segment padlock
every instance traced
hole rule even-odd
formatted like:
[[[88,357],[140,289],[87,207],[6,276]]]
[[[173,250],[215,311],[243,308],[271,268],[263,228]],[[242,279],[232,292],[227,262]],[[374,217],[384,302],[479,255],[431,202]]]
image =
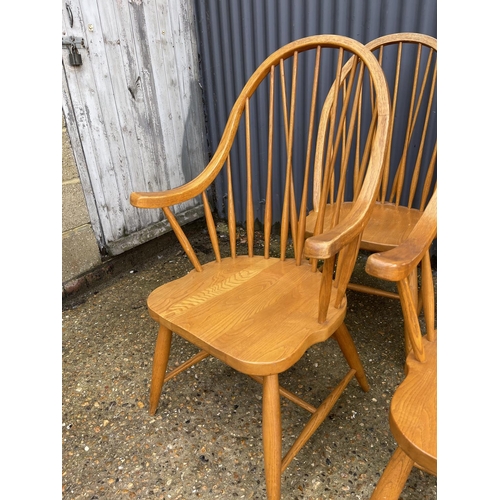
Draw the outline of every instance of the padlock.
[[[69,62],[70,66],[78,66],[82,65],[82,57],[80,53],[78,51],[75,44],[70,45]]]

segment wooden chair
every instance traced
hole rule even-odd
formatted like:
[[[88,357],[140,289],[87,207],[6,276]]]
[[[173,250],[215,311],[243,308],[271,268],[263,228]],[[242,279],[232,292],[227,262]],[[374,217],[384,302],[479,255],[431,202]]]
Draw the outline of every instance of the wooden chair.
[[[270,499],[280,499],[281,474],[328,414],[351,379],[355,376],[364,392],[369,388],[356,348],[344,323],[346,312],[345,292],[357,255],[360,237],[374,204],[381,177],[389,127],[389,97],[383,73],[374,55],[360,43],[342,36],[320,35],[295,41],[274,52],[252,74],[235,102],[219,144],[211,160],[202,173],[184,185],[164,192],[133,192],[130,201],[137,208],[162,209],[195,269],[182,278],[164,284],[152,292],[148,299],[149,313],[159,324],[153,363],[149,412],[155,414],[164,383],[209,355],[263,384],[263,447],[267,494]],[[327,90],[335,78],[338,82],[343,65],[352,55],[354,67],[345,83],[351,98],[338,99],[331,112],[336,114],[338,126],[333,138],[343,159],[343,183],[348,173],[347,160],[352,149],[363,142],[351,140],[358,120],[358,110],[364,88],[372,117],[372,126],[364,141],[365,152],[369,159],[367,171],[350,215],[331,230],[304,240],[308,193],[312,179],[311,151],[321,103],[318,96],[323,68],[329,68]],[[310,346],[330,338],[337,342],[350,367],[349,371],[317,409],[279,385],[278,376],[298,361]],[[214,260],[202,266],[170,207],[200,195],[203,201],[207,226],[213,247]],[[304,429],[286,455],[282,458],[280,396],[286,397],[312,414]],[[227,190],[226,204],[231,256],[223,257],[207,191],[219,173]],[[173,331],[198,347],[200,352],[180,366],[166,373]],[[246,183],[246,244],[238,255],[234,178]],[[270,246],[273,203],[281,206],[279,255],[275,256]],[[259,246],[255,244],[255,213],[265,197],[262,255],[257,255]],[[307,146],[306,164],[297,164],[292,154],[300,140]],[[310,104],[310,115],[295,116],[296,104],[302,99]],[[255,147],[260,137],[251,134],[251,120],[257,120],[259,133],[267,132],[266,140]],[[284,158],[275,152],[281,140],[287,150]],[[244,162],[232,162],[242,144]],[[258,182],[264,183],[264,195],[255,192]],[[293,256],[287,257],[287,245],[292,242]],[[327,272],[318,272],[319,259]]]
[[[390,132],[387,156],[385,160],[383,177],[375,206],[362,237],[360,248],[370,252],[381,252],[397,246],[406,239],[421,216],[432,193],[435,181],[437,152],[436,131],[436,112],[437,40],[431,36],[415,33],[398,33],[377,38],[366,45],[377,57],[384,70],[392,97]],[[324,214],[320,214],[320,200],[324,169],[329,159],[321,150],[317,149],[314,175],[313,208],[307,219],[306,237],[312,235],[319,216],[325,230],[336,224],[338,215],[333,194]],[[381,288],[351,282],[347,288],[361,292],[396,298],[398,294]],[[354,167],[361,171],[366,167],[360,155]],[[343,71],[342,79],[348,74],[351,62],[349,61]],[[342,206],[341,211],[348,210],[349,206]],[[324,115],[325,127],[328,118]]]
[[[429,246],[436,235],[437,225],[437,192],[435,192],[421,217],[406,240],[396,248],[382,253],[371,254],[367,261],[366,270],[368,274],[384,279],[396,282],[401,300],[405,323],[410,334],[411,348],[406,360],[406,378],[396,390],[392,398],[389,415],[390,429],[398,445],[372,495],[371,500],[390,499],[398,499],[412,468],[416,466],[432,474],[437,476],[437,335],[435,328],[434,290],[429,253]],[[417,295],[411,279],[416,267],[422,260],[422,287],[423,307],[427,334],[422,336],[417,310]]]

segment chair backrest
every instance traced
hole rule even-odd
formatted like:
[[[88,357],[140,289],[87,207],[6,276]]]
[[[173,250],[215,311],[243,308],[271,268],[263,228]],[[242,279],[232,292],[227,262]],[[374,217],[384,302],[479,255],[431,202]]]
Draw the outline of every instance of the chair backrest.
[[[280,211],[280,259],[285,260],[290,236],[297,265],[306,257],[324,260],[333,269],[333,260],[340,251],[341,271],[336,277],[337,303],[341,302],[356,259],[360,235],[375,201],[380,182],[387,139],[390,106],[387,88],[383,73],[375,57],[365,46],[350,38],[334,35],[318,35],[294,41],[277,50],[258,67],[246,83],[233,107],[218,146],[205,170],[185,185],[160,193],[132,193],[130,202],[136,207],[161,208],[197,271],[203,270],[199,260],[170,207],[200,195],[204,205],[207,224],[216,260],[221,261],[217,230],[211,210],[209,189],[219,173],[226,188],[225,206],[228,224],[231,256],[237,258],[235,203],[245,207],[247,244],[244,252],[250,256],[259,251],[255,243],[257,213],[263,212],[263,254],[267,259],[273,254],[270,243],[274,212]],[[313,148],[324,146],[316,138],[317,127],[324,98],[334,81],[339,81],[342,70],[350,58],[351,70],[343,81],[344,89],[339,86],[328,94],[335,103],[332,107],[335,124],[332,147],[341,143],[343,166],[340,183],[348,183],[352,170],[347,168],[354,155],[365,155],[367,167],[352,216],[339,226],[338,235],[319,236],[307,245],[304,254],[304,239],[306,215],[311,206]],[[371,127],[361,130],[359,109],[365,94]],[[305,158],[294,157],[298,142],[305,145]],[[309,109],[307,114],[296,116],[297,102]],[[252,137],[252,120],[257,120],[259,133]],[[325,282],[323,294],[329,295],[331,291],[331,274],[329,284]],[[240,199],[234,193],[246,192],[246,199]],[[357,141],[352,140],[353,131],[357,131]],[[326,197],[318,203],[326,203]]]
[[[383,69],[392,98],[388,153],[385,163],[383,176],[378,197],[379,203],[392,203],[396,205],[402,205],[423,211],[435,187],[437,160],[437,94],[436,90],[437,70],[437,40],[431,36],[415,33],[397,33],[377,38],[365,46],[374,53]],[[319,212],[321,189],[325,186],[324,173],[329,167],[330,158],[318,149],[315,165],[313,203],[315,212]],[[357,157],[354,164],[356,178],[362,179],[366,163],[362,156]],[[341,85],[345,88],[345,79],[351,70],[352,60],[344,67],[341,78]],[[329,124],[329,116],[325,106],[320,127],[327,131]],[[336,201],[336,195],[332,186],[326,185],[330,189],[331,205]],[[352,196],[355,200],[356,194],[355,186]],[[328,96],[327,101],[333,101],[333,96]]]

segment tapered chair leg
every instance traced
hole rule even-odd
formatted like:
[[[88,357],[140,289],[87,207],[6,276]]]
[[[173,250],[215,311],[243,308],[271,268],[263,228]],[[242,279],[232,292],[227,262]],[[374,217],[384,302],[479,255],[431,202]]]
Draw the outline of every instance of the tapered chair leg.
[[[149,412],[152,416],[156,411],[162,389],[169,357],[172,337],[172,331],[160,324],[160,326],[157,337],[153,361],[153,365],[150,392],[150,399]]]
[[[377,485],[370,499],[371,500],[397,500],[399,497],[405,485],[414,464],[414,462],[406,455],[402,449],[398,447],[392,456]]]
[[[355,376],[364,392],[369,392],[369,385],[360,359],[356,348],[347,328],[343,322],[342,324],[334,334],[334,338],[336,339],[343,354],[350,367],[356,371]]]
[[[270,375],[263,378],[263,438],[264,460],[266,482],[267,496],[267,500],[280,500],[281,496],[281,471],[282,435],[279,388],[278,375]]]

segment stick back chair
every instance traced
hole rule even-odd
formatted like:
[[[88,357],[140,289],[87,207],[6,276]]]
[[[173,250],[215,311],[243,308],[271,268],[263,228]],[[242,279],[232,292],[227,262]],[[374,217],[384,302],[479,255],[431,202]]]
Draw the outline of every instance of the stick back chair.
[[[366,45],[377,57],[384,70],[391,95],[391,116],[388,148],[382,180],[376,203],[362,237],[360,248],[370,252],[381,252],[397,246],[406,239],[421,216],[433,192],[437,167],[436,114],[437,40],[431,36],[415,33],[396,33],[377,38]],[[320,198],[324,181],[323,173],[330,158],[317,148],[314,177],[313,208],[307,219],[306,237],[312,235],[319,218],[325,230],[336,224],[341,212],[348,210],[349,206],[336,207],[333,199],[322,209],[320,205]],[[350,282],[348,289],[394,298],[399,298],[398,294],[381,288]],[[360,156],[356,159],[355,168],[362,173],[366,161]],[[350,60],[342,74],[342,79],[349,73]],[[327,127],[328,117],[325,113],[323,128]]]
[[[370,255],[366,264],[367,273],[380,278],[396,282],[399,291],[405,322],[411,340],[411,349],[406,359],[406,377],[396,390],[392,399],[389,414],[390,429],[398,445],[371,496],[371,500],[392,499],[397,500],[414,465],[437,477],[437,334],[435,327],[434,287],[429,255],[429,246],[436,235],[437,227],[437,192],[435,192],[421,217],[408,237],[400,246],[388,251]],[[417,296],[411,282],[413,273],[420,261],[422,262],[422,288],[423,308],[427,335],[423,336],[418,317]]]
[[[235,102],[216,151],[203,172],[184,185],[162,192],[132,192],[130,200],[134,207],[162,210],[194,267],[186,276],[160,286],[149,295],[148,304],[150,316],[160,324],[153,360],[149,412],[156,413],[164,383],[208,356],[212,356],[236,370],[248,375],[263,386],[263,449],[267,497],[276,500],[281,496],[281,474],[326,417],[351,379],[355,377],[364,391],[370,389],[356,348],[344,323],[346,312],[345,292],[357,255],[361,233],[373,207],[382,172],[389,126],[389,95],[382,70],[371,52],[355,40],[335,35],[320,35],[297,40],[275,51],[252,74]],[[335,98],[331,113],[337,116],[334,138],[344,165],[341,182],[346,182],[348,157],[356,145],[363,144],[369,165],[349,217],[330,230],[304,240],[308,196],[312,182],[312,152],[321,104],[318,91],[321,78],[326,76],[329,88],[334,80],[338,81],[343,67],[351,56],[354,67],[346,82],[350,98]],[[311,346],[331,338],[337,342],[351,369],[317,408],[280,386],[278,377],[297,362]],[[215,260],[201,265],[195,250],[188,240],[171,207],[201,195]],[[283,458],[282,451],[280,396],[288,398],[312,414],[303,431]],[[217,175],[222,175],[227,187],[227,222],[230,244],[230,256],[222,255],[218,232],[207,192]],[[237,175],[246,182],[246,246],[237,253],[238,228],[236,221],[234,180]],[[200,348],[200,352],[177,368],[166,372],[173,332]],[[368,96],[371,125],[363,141],[354,141],[352,132],[359,120],[359,109],[363,94]],[[254,193],[255,183],[265,183],[265,200],[262,249],[256,244],[255,214],[262,198]],[[271,241],[273,221],[273,203],[280,201],[280,251],[274,256]],[[258,130],[268,132],[264,150],[256,156],[251,121],[258,120]],[[293,152],[301,140],[306,145],[307,155],[305,163],[294,162]],[[295,108],[300,98],[309,103],[310,116],[295,116]],[[244,162],[231,162],[234,151],[243,142]],[[280,139],[286,145],[285,159],[274,153]],[[322,65],[326,60],[334,60],[334,65]],[[324,67],[333,70],[321,77]],[[320,273],[318,261],[327,272]],[[286,253],[291,244],[293,256]],[[296,132],[303,126],[305,133]]]

